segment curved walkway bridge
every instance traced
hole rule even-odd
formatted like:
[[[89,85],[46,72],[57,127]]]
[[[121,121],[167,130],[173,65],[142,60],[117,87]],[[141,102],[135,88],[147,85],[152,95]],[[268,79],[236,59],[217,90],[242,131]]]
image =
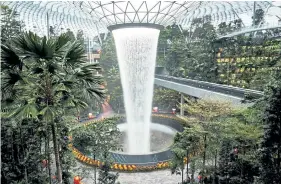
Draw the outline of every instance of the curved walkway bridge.
[[[273,25],[268,24],[257,26],[255,26],[245,27],[228,34],[219,36],[218,39],[228,38],[240,35],[241,34],[249,33],[251,32],[255,32],[265,30],[267,30],[281,28],[281,23]]]
[[[241,88],[225,85],[218,84],[207,82],[195,80],[174,77],[166,75],[155,75],[155,84],[161,86],[180,92],[184,94],[199,98],[210,98],[219,100],[223,100],[232,102],[234,104],[241,104],[241,101],[248,95],[254,98],[258,98],[262,96],[263,92],[259,91]]]

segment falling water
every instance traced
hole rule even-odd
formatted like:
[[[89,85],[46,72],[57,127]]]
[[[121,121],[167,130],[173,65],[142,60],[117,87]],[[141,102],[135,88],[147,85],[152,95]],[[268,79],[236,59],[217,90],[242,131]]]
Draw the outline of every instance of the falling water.
[[[139,28],[126,28],[113,30],[113,34],[115,41],[119,65],[123,90],[127,121],[128,129],[127,136],[128,134],[128,151],[132,154],[144,154],[150,152],[150,120],[152,103],[154,79],[154,75],[156,55],[159,32],[161,32],[158,29],[146,28],[137,27]]]

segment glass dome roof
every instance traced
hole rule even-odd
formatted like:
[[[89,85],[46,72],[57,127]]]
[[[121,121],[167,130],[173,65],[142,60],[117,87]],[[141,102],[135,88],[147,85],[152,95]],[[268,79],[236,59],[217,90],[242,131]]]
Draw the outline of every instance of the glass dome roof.
[[[87,2],[74,2],[76,5],[80,4],[81,9],[87,12],[94,17],[98,18],[99,21],[103,23],[107,26],[119,24],[132,23],[150,23],[164,25],[171,24],[177,20],[181,17],[186,15],[188,12],[192,11],[199,6],[200,2],[182,1],[128,1],[89,1]]]
[[[49,21],[49,25],[54,27],[63,33],[68,28],[76,34],[78,30],[82,30],[86,36],[96,36],[98,33],[107,32],[107,27],[111,25],[127,23],[149,23],[160,24],[165,26],[177,22],[177,24],[181,24],[183,28],[188,28],[191,24],[192,20],[196,18],[202,18],[208,15],[208,16],[214,24],[218,24],[221,22],[229,22],[239,18],[241,18],[243,22],[246,26],[251,24],[251,18],[254,8],[254,1],[248,1],[231,2],[223,1],[172,1],[19,1],[7,2],[1,2],[15,10],[20,14],[20,19],[24,22],[26,30],[30,30],[43,35],[47,35],[47,17]],[[271,8],[277,6],[272,1],[256,1],[256,9],[262,9],[266,12]],[[275,14],[274,18],[278,20]]]

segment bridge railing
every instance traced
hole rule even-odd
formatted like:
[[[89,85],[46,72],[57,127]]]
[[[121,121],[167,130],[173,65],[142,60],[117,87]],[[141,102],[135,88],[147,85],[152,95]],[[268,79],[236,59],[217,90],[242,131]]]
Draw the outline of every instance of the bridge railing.
[[[232,86],[225,85],[213,83],[202,81],[195,80],[170,76],[164,75],[155,75],[155,78],[165,80],[172,82],[178,83],[180,84],[189,86],[206,90],[220,93],[237,97],[242,98],[243,98],[247,95],[250,95],[251,97],[258,98],[262,96],[264,92],[253,90],[240,88]]]
[[[245,33],[250,32],[262,30],[268,29],[281,28],[281,23],[269,23],[265,24],[253,26],[249,26],[240,28],[241,29],[233,30],[233,31],[222,35],[218,35],[218,38],[230,37]]]

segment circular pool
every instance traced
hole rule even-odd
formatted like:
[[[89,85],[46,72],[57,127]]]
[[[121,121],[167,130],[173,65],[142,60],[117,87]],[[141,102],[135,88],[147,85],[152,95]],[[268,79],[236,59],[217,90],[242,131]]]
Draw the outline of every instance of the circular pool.
[[[118,126],[121,132],[123,131],[123,136],[121,136],[121,143],[123,140],[123,152],[111,152],[111,155],[114,161],[115,162],[121,164],[127,164],[141,166],[149,166],[154,165],[160,162],[165,162],[171,159],[173,155],[169,148],[173,145],[173,140],[175,133],[183,131],[183,127],[180,122],[182,120],[173,115],[159,115],[159,116],[155,115],[151,117],[151,132],[151,143],[150,141],[151,147],[151,152],[146,154],[132,154],[126,153],[126,138],[125,134],[126,128],[125,117],[117,121]]]
[[[150,153],[157,152],[167,150],[173,143],[173,139],[175,135],[177,132],[178,131],[168,126],[159,124],[157,123],[151,123],[150,126],[150,152],[146,154],[152,154]],[[121,136],[119,142],[122,148],[122,151],[117,152],[119,153],[126,154],[131,154],[129,153],[128,152],[127,127],[127,123],[123,123],[118,125],[118,129],[120,130],[121,134]]]
[[[131,168],[135,167],[142,168],[158,168],[159,164],[166,163],[166,167],[169,160],[172,158],[173,154],[170,150],[171,146],[172,146],[174,137],[177,132],[183,131],[182,120],[174,115],[163,115],[152,115],[150,129],[151,129],[150,138],[150,152],[145,154],[131,154],[127,152],[127,144],[126,142],[127,138],[126,134],[127,128],[126,117],[121,117],[116,120],[117,125],[121,133],[119,141],[122,146],[123,144],[123,151],[111,151],[111,157],[114,164],[111,168],[121,170],[127,170],[123,168]],[[93,165],[97,165],[94,159],[91,155],[83,155],[83,145],[80,145],[81,150],[73,147],[72,149],[75,150],[77,155],[80,155],[78,159],[84,161],[88,164]],[[94,123],[102,123],[102,120],[100,120]],[[90,125],[92,122],[90,123],[85,123],[86,126]]]

